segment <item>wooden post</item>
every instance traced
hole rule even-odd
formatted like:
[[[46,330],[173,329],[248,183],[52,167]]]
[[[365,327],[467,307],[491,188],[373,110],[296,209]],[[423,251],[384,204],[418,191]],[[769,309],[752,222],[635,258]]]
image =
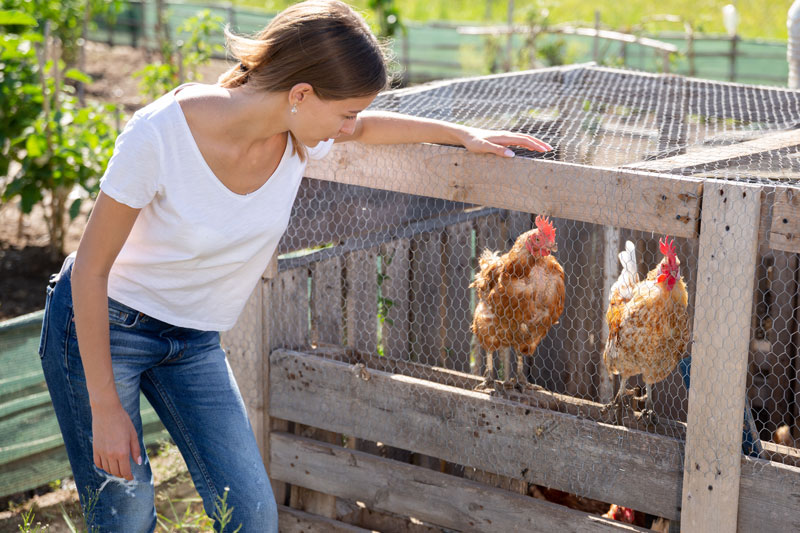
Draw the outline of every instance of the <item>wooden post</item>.
[[[709,181],[704,187],[702,220],[700,235],[692,368],[687,425],[681,519],[682,531],[736,531],[741,468],[742,414],[745,404],[747,363],[753,290],[757,255],[757,239],[761,202],[761,187]]]
[[[609,301],[612,285],[616,282],[622,267],[618,260],[618,253],[625,248],[621,243],[619,229],[611,226],[604,226],[604,264],[603,275],[604,279],[603,290],[603,298],[602,302],[605,307],[602,312],[605,313]],[[604,364],[598,364],[598,400],[603,403],[610,402],[614,394],[614,382],[611,376],[606,370]],[[604,319],[602,323],[602,332],[600,342],[604,347],[609,334],[608,322]]]
[[[731,38],[730,63],[730,81],[736,81],[736,65],[737,49],[738,35],[733,35]]]

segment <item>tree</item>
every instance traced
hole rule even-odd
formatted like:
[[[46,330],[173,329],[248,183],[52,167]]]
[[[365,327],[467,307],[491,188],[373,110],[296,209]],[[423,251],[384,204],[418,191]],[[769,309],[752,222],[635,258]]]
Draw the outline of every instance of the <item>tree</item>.
[[[37,203],[43,206],[50,236],[49,248],[53,257],[63,256],[67,217],[76,218],[80,207],[80,197],[67,205],[70,193],[77,188],[92,196],[98,191],[100,178],[112,153],[117,132],[113,125],[116,108],[111,105],[82,105],[76,95],[75,87],[69,83],[90,82],[89,77],[74,68],[69,68],[63,58],[68,48],[52,29],[48,19],[39,21],[31,14],[20,11],[2,10],[0,14],[0,62],[0,109],[3,119],[0,123],[0,171],[7,176],[0,188],[3,201],[19,198],[22,212],[28,214]],[[24,7],[31,9],[48,8],[50,2],[35,1]],[[74,27],[61,19],[61,29]]]

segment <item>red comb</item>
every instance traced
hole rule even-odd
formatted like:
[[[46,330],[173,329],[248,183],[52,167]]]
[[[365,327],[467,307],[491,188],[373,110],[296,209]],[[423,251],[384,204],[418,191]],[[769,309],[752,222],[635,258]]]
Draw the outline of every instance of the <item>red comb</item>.
[[[666,256],[669,264],[674,264],[676,259],[676,253],[674,245],[674,240],[669,238],[669,235],[659,240],[660,246],[660,250],[663,255]]]
[[[545,216],[538,215],[535,220],[535,224],[538,229],[540,233],[546,240],[551,242],[555,240],[555,229],[549,219]]]

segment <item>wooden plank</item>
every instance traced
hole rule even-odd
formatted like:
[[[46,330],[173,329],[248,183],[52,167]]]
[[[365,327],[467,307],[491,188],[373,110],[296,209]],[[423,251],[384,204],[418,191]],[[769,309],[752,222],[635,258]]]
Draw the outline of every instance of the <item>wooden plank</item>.
[[[370,440],[374,440],[455,463],[547,486],[601,501],[609,501],[669,519],[679,518],[682,443],[676,440],[618,427],[612,427],[470,391],[409,377],[389,374],[301,353],[279,350],[271,354],[270,406],[272,415]],[[335,411],[321,406],[336,406]],[[593,472],[590,477],[580,472]],[[297,378],[301,369],[304,377]]]
[[[510,159],[467,153],[464,149],[437,145],[392,145],[368,146],[355,143],[344,143],[335,146],[329,156],[322,160],[310,162],[306,174],[312,178],[364,186],[534,213],[547,213],[551,216],[694,238],[699,214],[699,199],[702,183],[697,178],[647,174],[620,169],[598,168],[552,161],[519,157]]]
[[[346,271],[346,327],[347,345],[361,351],[372,353],[377,353],[377,249],[373,249],[352,252],[345,257]]]
[[[794,187],[777,187],[775,194],[772,222],[769,237],[770,246],[775,249],[789,252],[800,253],[800,188]]]
[[[797,511],[800,506],[800,494],[797,489],[800,478],[800,468],[742,456],[741,466],[741,485],[739,493],[739,503],[737,531],[745,532],[752,531],[800,531],[800,515]],[[725,531],[721,528],[714,531]]]
[[[287,431],[289,426],[288,422],[271,417],[269,413],[269,399],[270,365],[268,354],[282,342],[281,333],[275,330],[279,324],[276,316],[280,309],[280,295],[277,291],[280,285],[274,281],[278,276],[278,254],[276,250],[271,258],[261,278],[262,302],[263,307],[262,348],[268,352],[262,359],[263,384],[266,389],[263,393],[264,408],[262,425],[263,453],[262,459],[269,476],[271,469],[269,461],[270,453],[270,432],[274,430]],[[272,490],[278,504],[288,503],[288,489],[284,483],[270,479]]]
[[[315,344],[324,343],[340,344],[343,339],[343,311],[342,270],[343,258],[335,256],[325,260],[311,264],[311,307],[312,339]],[[292,485],[289,500],[292,508],[311,513],[323,517],[336,518],[336,497],[306,488]],[[295,423],[294,430],[296,434],[330,443],[342,443],[342,435]]]
[[[472,241],[473,222],[465,222],[457,225],[448,226],[445,231],[445,241],[443,245],[443,261],[445,297],[442,308],[443,350],[442,356],[448,368],[467,373],[470,371],[470,352],[472,337],[470,326],[472,320],[470,284],[472,280]]]
[[[425,364],[443,366],[438,359],[442,345],[440,333],[440,309],[442,305],[442,245],[440,232],[430,232],[411,237],[411,302],[411,360]]]
[[[508,231],[506,221],[500,213],[489,215],[483,219],[476,225],[476,270],[480,268],[477,260],[486,250],[504,253],[508,248]],[[476,338],[475,357],[475,374],[483,376],[485,372],[486,357],[496,357],[497,354],[487,352],[477,344]],[[500,368],[496,363],[494,369]]]
[[[703,201],[703,219],[700,236],[691,379],[687,425],[686,448],[681,521],[686,531],[736,531],[740,483],[742,415],[745,404],[747,364],[761,199],[761,187],[719,182],[710,182],[705,185]]]
[[[424,521],[461,531],[536,531],[549,532],[642,531],[646,530],[537,499],[490,487],[483,484],[328,444],[277,433],[272,435],[273,462],[276,466],[276,476],[285,481],[365,502],[368,507],[414,517]]]
[[[264,385],[263,360],[268,353],[262,344],[263,338],[263,297],[260,279],[232,330],[221,333],[221,343],[224,349],[244,401],[249,419],[262,457],[266,457],[264,420]]]
[[[710,146],[687,153],[666,158],[625,165],[626,169],[668,173],[693,173],[756,161],[766,153],[778,151],[785,153],[797,151],[800,146],[800,130],[793,129],[765,135],[757,139],[724,146]]]
[[[335,256],[328,259],[313,263],[311,267],[312,287],[311,309],[312,313],[312,341],[316,344],[323,343],[342,344],[344,338],[343,333],[342,270],[343,258]]]
[[[381,294],[386,300],[384,305],[386,312],[381,330],[384,355],[390,358],[403,359],[408,358],[410,338],[410,324],[408,319],[410,307],[410,256],[410,240],[406,238],[386,243],[381,246],[382,275]]]
[[[404,226],[390,228],[357,238],[347,240],[339,245],[322,249],[293,257],[281,258],[279,265],[280,271],[307,266],[331,257],[345,255],[353,251],[370,249],[400,239],[409,238],[425,233],[442,231],[448,226],[459,223],[480,218],[489,214],[500,212],[495,208],[465,208],[460,211],[439,215],[434,218],[410,223]]]
[[[294,509],[290,507],[278,505],[278,513],[281,533],[374,533],[369,530],[313,514]]]
[[[464,373],[439,367],[378,357],[368,354],[355,352],[338,347],[324,347],[312,350],[309,353],[350,364],[364,364],[367,368],[380,370],[384,372],[412,377],[421,377],[432,382],[472,391],[484,380],[479,376]],[[614,413],[603,411],[604,404],[546,390],[529,389],[524,394],[514,389],[499,388],[491,393],[492,396],[539,408],[550,410],[608,424],[616,424]],[[685,440],[685,423],[676,420],[662,419],[655,428],[649,428],[629,416],[622,423],[630,429],[645,430],[680,440]],[[774,459],[786,463],[789,458],[788,454],[779,454],[780,458]]]
[[[293,347],[297,348],[309,345],[308,315],[309,309],[308,278],[308,268],[302,267],[280,272],[269,281],[270,293],[267,302],[270,312],[270,343],[269,347],[270,351],[278,347],[289,348]]]
[[[279,244],[280,254],[328,243],[336,244],[349,240],[364,240],[365,236],[390,229],[395,230],[406,225],[423,221],[439,216],[460,211],[466,206],[462,203],[377,190],[368,188],[311,179],[303,179],[299,188],[288,227]]]

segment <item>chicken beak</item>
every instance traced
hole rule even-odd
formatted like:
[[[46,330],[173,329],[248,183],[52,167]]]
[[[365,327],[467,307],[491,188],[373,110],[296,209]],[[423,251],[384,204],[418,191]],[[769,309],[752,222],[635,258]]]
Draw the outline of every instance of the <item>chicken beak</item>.
[[[549,248],[549,249],[551,253],[557,252],[558,250],[557,244],[554,241]]]

